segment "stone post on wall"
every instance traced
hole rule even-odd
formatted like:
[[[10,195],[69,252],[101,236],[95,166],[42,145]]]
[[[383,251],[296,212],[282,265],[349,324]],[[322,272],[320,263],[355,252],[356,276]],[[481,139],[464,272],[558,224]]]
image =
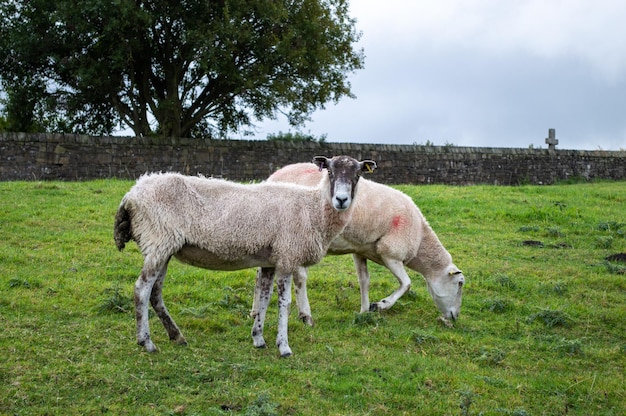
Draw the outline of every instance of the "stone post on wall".
[[[556,146],[558,143],[558,141],[555,136],[555,129],[550,127],[549,131],[548,138],[545,139],[545,143],[548,144],[548,150],[552,150],[550,151],[556,150]]]

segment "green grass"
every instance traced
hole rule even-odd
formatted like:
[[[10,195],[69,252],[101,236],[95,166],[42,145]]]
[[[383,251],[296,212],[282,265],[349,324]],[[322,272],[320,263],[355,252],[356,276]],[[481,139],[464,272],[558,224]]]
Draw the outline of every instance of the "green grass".
[[[77,183],[51,182],[0,182],[0,414],[39,415],[109,414],[182,415],[626,415],[626,264],[605,259],[612,254],[626,252],[626,182],[512,187],[398,186],[415,200],[467,278],[460,320],[451,329],[442,324],[420,276],[412,271],[413,289],[388,312],[360,315],[358,286],[350,256],[329,257],[310,271],[309,294],[316,327],[304,327],[292,312],[289,331],[294,356],[281,360],[273,343],[276,332],[276,301],[271,302],[266,329],[267,349],[255,350],[250,337],[254,271],[220,272],[200,270],[171,261],[163,298],[190,344],[186,348],[171,344],[157,317],[151,318],[152,333],[159,352],[147,355],[135,342],[132,290],[143,261],[133,242],[120,254],[112,240],[113,217],[120,199],[133,183],[128,181],[106,180]],[[395,278],[379,266],[371,265],[371,301],[386,297],[396,286]]]

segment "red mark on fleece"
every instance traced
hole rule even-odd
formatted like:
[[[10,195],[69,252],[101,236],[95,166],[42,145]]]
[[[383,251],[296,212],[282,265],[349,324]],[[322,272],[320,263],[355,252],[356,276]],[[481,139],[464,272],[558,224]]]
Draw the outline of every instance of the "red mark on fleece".
[[[392,227],[393,229],[397,229],[405,226],[406,222],[406,220],[400,215],[395,215],[392,219]]]

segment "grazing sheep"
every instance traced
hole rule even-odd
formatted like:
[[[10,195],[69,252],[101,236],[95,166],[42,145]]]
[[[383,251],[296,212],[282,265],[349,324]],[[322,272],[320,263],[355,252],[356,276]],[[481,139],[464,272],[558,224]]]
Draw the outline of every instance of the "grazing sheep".
[[[266,183],[245,185],[217,179],[184,176],[176,173],[153,174],[142,176],[122,200],[115,219],[114,238],[119,251],[132,239],[137,243],[144,257],[144,264],[134,290],[138,344],[150,352],[157,351],[151,339],[148,318],[148,299],[172,340],[179,344],[186,344],[185,338],[163,304],[162,289],[169,259],[173,256],[183,262],[199,267],[216,270],[235,270],[253,267],[271,268],[276,270],[279,299],[279,313],[277,343],[281,356],[289,356],[292,352],[288,344],[287,321],[291,297],[291,276],[302,266],[311,266],[322,259],[330,243],[343,229],[350,219],[357,183],[362,171],[371,171],[377,165],[371,160],[360,161],[344,156],[329,158],[318,156],[314,160],[319,170],[326,168],[329,173],[321,175],[321,180],[315,188],[283,183]],[[269,295],[257,300],[258,309],[252,331],[253,342],[256,347],[264,347],[263,330],[265,315],[269,301]],[[266,293],[270,294],[274,276],[273,272],[258,282]]]
[[[465,279],[462,273],[452,262],[451,256],[441,243],[418,208],[410,198],[402,192],[378,183],[363,179],[359,184],[359,198],[355,201],[351,220],[344,230],[330,245],[328,254],[352,254],[359,281],[361,294],[361,313],[368,311],[389,309],[410,287],[411,281],[404,266],[421,273],[426,281],[428,289],[437,307],[443,314],[443,321],[449,325],[448,319],[456,320],[459,316],[462,297],[462,289]],[[367,260],[371,260],[388,268],[398,280],[400,286],[392,294],[378,302],[370,304],[368,295],[370,278],[367,266]],[[315,166],[311,164],[300,163],[284,167],[268,178],[268,182],[288,182],[311,186],[315,186],[322,178]],[[307,268],[300,268],[294,278],[299,316],[306,323],[313,325],[306,289]],[[256,315],[256,303],[259,299],[255,298],[252,315]],[[256,292],[257,297],[263,293],[258,288]]]

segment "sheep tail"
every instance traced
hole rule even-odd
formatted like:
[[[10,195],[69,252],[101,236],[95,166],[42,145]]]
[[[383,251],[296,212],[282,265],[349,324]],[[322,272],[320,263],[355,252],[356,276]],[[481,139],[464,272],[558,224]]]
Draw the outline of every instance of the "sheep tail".
[[[125,248],[125,244],[132,239],[131,224],[131,217],[129,211],[126,209],[124,201],[123,201],[118,210],[116,214],[114,228],[114,239],[117,247],[120,252]]]

